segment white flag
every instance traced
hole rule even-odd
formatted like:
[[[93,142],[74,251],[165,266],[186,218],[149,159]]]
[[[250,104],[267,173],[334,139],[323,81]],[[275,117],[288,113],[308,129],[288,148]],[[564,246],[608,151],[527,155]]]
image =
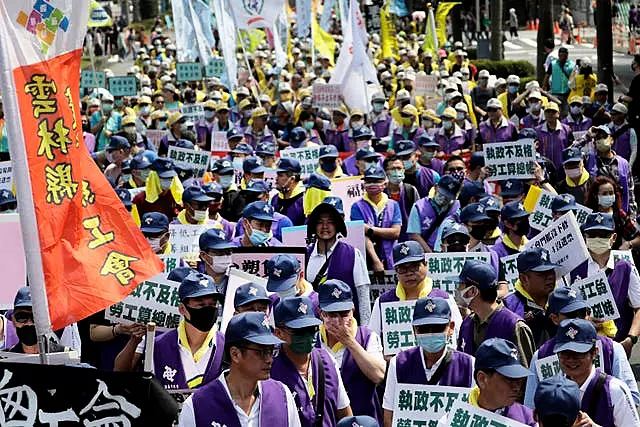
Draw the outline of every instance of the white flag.
[[[235,21],[235,25],[240,29],[257,28],[272,28],[281,10],[285,0],[233,0],[229,2],[232,15]]]
[[[210,11],[209,6],[200,0],[174,0],[172,3],[172,8],[175,26],[176,36],[177,58],[178,62],[191,62],[199,58],[201,63],[205,64],[209,63],[211,56],[211,51],[215,43],[213,34],[211,28]]]
[[[230,7],[228,0],[214,0],[212,5],[214,10],[222,52],[225,62],[226,70],[221,80],[226,84],[230,91],[233,89],[237,81],[238,67],[236,53],[236,31],[233,20]]]
[[[297,37],[301,40],[309,36],[311,27],[311,13],[315,13],[315,11],[312,11],[311,0],[296,0],[296,11]]]

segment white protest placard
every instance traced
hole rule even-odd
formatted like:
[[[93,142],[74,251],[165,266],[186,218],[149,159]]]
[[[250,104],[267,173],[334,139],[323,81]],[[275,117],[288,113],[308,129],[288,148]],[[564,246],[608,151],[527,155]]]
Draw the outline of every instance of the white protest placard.
[[[181,113],[182,113],[186,120],[195,123],[200,120],[204,120],[204,107],[202,103],[197,103],[195,104],[184,104],[180,109]]]
[[[638,275],[638,271],[635,265],[635,262],[632,255],[631,250],[612,250],[611,253],[610,257],[613,258],[614,263],[618,261],[619,259],[623,259],[631,263],[632,267],[632,271],[637,275]]]
[[[556,375],[561,371],[560,363],[557,355],[554,354],[538,360],[537,359],[535,364],[537,376],[540,382]],[[600,340],[596,340],[596,345],[598,352],[594,361],[594,367],[597,369],[602,367],[602,362],[604,358],[601,342]]]
[[[144,187],[140,187],[136,188],[128,189],[128,193],[129,192],[132,199],[136,197],[139,194],[145,191],[146,188]]]
[[[350,176],[348,177],[344,177],[333,179],[331,181],[331,191],[334,196],[339,197],[342,201],[346,221],[350,220],[351,209],[352,205],[362,198],[364,195],[364,185],[362,180],[362,176]]]
[[[346,238],[341,238],[342,241],[360,250],[361,254],[366,255],[364,231],[364,221],[346,221],[347,234]],[[307,242],[307,225],[302,226],[286,227],[281,230],[282,234],[283,242],[286,246],[307,246],[312,242]]]
[[[0,162],[0,190],[5,189],[11,191],[12,189],[12,161],[6,161],[4,162]]]
[[[315,172],[319,165],[319,156],[320,146],[315,146],[311,147],[295,148],[290,148],[280,151],[280,158],[293,158],[299,161],[302,169],[301,177],[306,178]]]
[[[169,254],[157,255],[165,265],[164,273],[169,273],[180,266],[181,262],[181,258],[179,255]]]
[[[520,253],[517,253],[512,255],[500,258],[500,263],[502,270],[504,273],[504,280],[508,283],[509,291],[511,292],[514,290],[516,281],[519,279],[519,273],[517,267],[517,259]]]
[[[312,98],[313,106],[319,108],[326,108],[330,109],[343,106],[342,85],[338,84],[314,84],[313,89]]]
[[[2,245],[0,245],[0,271],[2,271],[2,286],[0,286],[0,309],[8,309],[13,308],[13,302],[17,292],[21,287],[25,285],[26,271],[26,258],[23,243],[19,213],[5,213],[0,215],[0,236],[2,236]]]
[[[494,180],[517,179],[529,179],[534,178],[535,152],[534,141],[530,138],[517,141],[486,144],[484,148],[485,162],[489,172],[490,177],[487,179]]]
[[[560,268],[556,269],[557,277],[563,276],[569,273],[589,258],[589,254],[579,228],[579,226],[572,211],[564,215],[552,223],[526,244],[526,248],[535,247],[543,247],[549,251],[551,260],[554,263],[560,264]]]
[[[229,152],[229,147],[226,132],[220,131],[214,131],[211,135],[211,151],[220,152]]]
[[[392,426],[396,427],[407,426],[435,426],[439,420],[449,413],[454,406],[456,402],[467,402],[471,389],[469,388],[434,385],[410,384],[399,383],[395,387],[395,391]]]
[[[266,284],[267,282],[265,278],[250,274],[232,267],[229,271],[226,292],[226,296],[223,309],[220,330],[224,334],[228,324],[235,311],[234,304],[234,299],[236,291],[241,285],[251,282],[260,286],[266,290]]]
[[[571,286],[573,290],[582,294],[585,301],[589,306],[591,310],[591,317],[602,321],[618,319],[620,317],[605,271],[601,270],[596,274],[582,280],[575,282]]]
[[[453,405],[448,415],[447,421],[445,425],[455,427],[473,427],[477,426],[498,427],[526,427],[526,425],[511,419],[466,403],[462,400],[458,400]]]
[[[537,230],[541,230],[548,226],[553,221],[551,204],[556,195],[548,191],[535,186],[531,186],[524,201],[524,208],[530,213],[529,220],[531,227]],[[588,215],[593,210],[591,209],[576,203],[578,209],[574,211],[578,224],[583,225]]]
[[[432,279],[434,288],[438,288],[447,292],[453,295],[458,282],[456,279],[460,273],[464,265],[467,260],[478,260],[488,263],[492,262],[489,252],[459,252],[437,253],[433,252],[425,254],[427,263],[427,277]]]
[[[134,291],[122,301],[109,307],[105,312],[105,317],[108,321],[129,324],[137,322],[143,323],[155,322],[158,329],[165,330],[177,328],[180,320],[180,315],[178,311],[179,298],[178,293],[179,282],[168,281],[166,274],[161,274],[138,285]]]
[[[168,153],[168,158],[173,159],[176,165],[185,168],[192,168],[193,172],[193,177],[196,179],[202,179],[208,168],[210,161],[211,153],[207,151],[201,151],[193,149],[181,148],[174,146],[169,146]]]
[[[161,130],[147,129],[145,135],[152,144],[156,150],[156,152],[159,148],[160,144],[160,142],[167,132],[167,130]]]
[[[416,345],[413,329],[411,324],[416,300],[401,301],[381,303],[382,328],[383,352],[385,356],[398,354],[401,351],[406,350]]]
[[[263,277],[268,277],[267,264],[269,260],[276,255],[281,254],[290,254],[296,257],[300,263],[302,269],[304,270],[306,251],[306,247],[297,247],[283,246],[279,247],[235,247],[232,254],[232,263],[231,267],[252,275]]]
[[[190,261],[194,261],[198,259],[200,250],[199,245],[199,236],[209,228],[207,225],[195,225],[169,224],[169,242],[171,246],[170,254],[175,255],[179,255],[184,259]]]
[[[438,80],[437,76],[429,75],[420,76],[416,76],[415,85],[415,95],[422,96],[429,95],[436,96],[436,92]]]

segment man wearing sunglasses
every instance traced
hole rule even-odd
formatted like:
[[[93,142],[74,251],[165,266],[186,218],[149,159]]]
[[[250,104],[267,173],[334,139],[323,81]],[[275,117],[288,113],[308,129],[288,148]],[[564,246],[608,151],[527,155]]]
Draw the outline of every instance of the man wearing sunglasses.
[[[314,347],[317,340],[318,327],[322,322],[314,316],[311,299],[305,297],[283,298],[274,309],[275,335],[283,341],[279,355],[274,358],[271,374],[272,378],[282,382],[292,391],[299,413],[301,424],[305,426],[321,425],[326,427],[333,426],[341,419],[352,415],[349,398],[346,391],[336,362],[326,350]]]
[[[600,362],[600,369],[605,373],[613,376],[625,382],[629,388],[636,406],[640,400],[637,384],[624,349],[621,344],[602,334],[598,334],[597,338],[602,355]],[[549,297],[548,311],[553,322],[558,325],[563,321],[569,319],[585,319],[593,322],[590,315],[590,311],[581,293],[576,291],[569,287],[558,287]],[[556,337],[553,337],[540,347],[531,360],[530,368],[532,375],[528,378],[524,402],[526,406],[535,409],[534,398],[539,379],[536,372],[536,362],[543,359],[554,355],[554,347],[556,343]]]
[[[498,99],[492,98],[487,103],[487,114],[489,118],[480,124],[476,142],[476,149],[481,150],[484,144],[497,142],[518,141],[518,132],[514,124],[503,115],[503,105]]]
[[[207,426],[211,425],[244,426],[297,427],[301,425],[295,401],[289,389],[283,384],[270,378],[270,372],[275,358],[279,352],[278,345],[283,342],[271,333],[268,319],[264,313],[256,312],[249,312],[236,315],[230,320],[225,333],[225,357],[230,363],[230,368],[216,380],[200,389],[185,401],[178,424],[183,427]]]

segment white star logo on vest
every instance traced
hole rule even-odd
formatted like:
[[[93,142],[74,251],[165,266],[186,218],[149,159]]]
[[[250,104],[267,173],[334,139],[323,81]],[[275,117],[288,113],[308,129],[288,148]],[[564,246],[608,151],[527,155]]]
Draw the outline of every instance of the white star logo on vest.
[[[596,222],[601,223],[602,223],[603,219],[603,218],[599,213],[595,220]]]
[[[258,291],[257,288],[253,287],[250,287],[249,291],[247,292],[250,294],[254,296],[256,296]]]
[[[510,354],[512,358],[515,358],[513,359],[518,360],[518,350],[516,349],[512,349]]]
[[[425,227],[430,227],[431,223],[432,223],[432,219],[430,217],[426,217],[422,222]]]
[[[363,426],[355,422],[353,422],[352,425],[352,427],[363,427]]]
[[[340,289],[336,288],[332,293],[332,297],[333,296],[337,299],[341,297],[342,291]]]
[[[172,383],[174,382],[174,378],[177,372],[177,370],[165,365],[164,367],[163,378],[171,382]]]
[[[569,328],[566,333],[566,336],[570,337],[572,340],[575,339],[575,338],[578,333],[578,331],[577,330],[573,328]]]
[[[221,424],[217,422],[213,421],[211,424],[212,427],[227,427],[226,424]]]
[[[279,278],[281,276],[282,270],[274,268],[273,273],[273,275]]]
[[[430,299],[425,306],[425,307],[429,312],[433,312],[433,311],[436,307],[436,306]]]
[[[298,311],[302,313],[303,314],[307,314],[307,311],[308,307],[305,303],[301,302],[300,303],[298,309]]]
[[[577,294],[575,290],[573,289],[569,289],[568,294],[569,297],[572,298],[577,298]]]
[[[404,254],[402,255],[407,255],[409,251],[409,247],[407,245],[403,245],[400,250],[400,253]]]

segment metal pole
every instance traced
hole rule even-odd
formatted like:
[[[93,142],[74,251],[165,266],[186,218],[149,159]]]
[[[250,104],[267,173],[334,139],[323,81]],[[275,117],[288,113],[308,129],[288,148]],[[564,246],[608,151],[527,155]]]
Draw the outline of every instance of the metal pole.
[[[247,68],[250,74],[251,89],[251,93],[254,97],[257,104],[259,104],[258,94],[255,93],[255,88],[254,84],[253,74],[248,58],[245,46],[244,47],[244,42],[239,29],[237,25],[237,20],[235,16],[234,9],[230,8],[231,13],[235,28],[236,28],[236,33],[239,40]],[[227,41],[222,41],[225,42]]]
[[[476,10],[476,30],[477,36],[479,36],[481,27],[480,24],[481,24],[480,17],[480,0],[476,0],[475,2]]]
[[[147,372],[152,372],[154,356],[155,334],[156,324],[153,322],[149,322],[147,325],[145,348],[144,371]]]

